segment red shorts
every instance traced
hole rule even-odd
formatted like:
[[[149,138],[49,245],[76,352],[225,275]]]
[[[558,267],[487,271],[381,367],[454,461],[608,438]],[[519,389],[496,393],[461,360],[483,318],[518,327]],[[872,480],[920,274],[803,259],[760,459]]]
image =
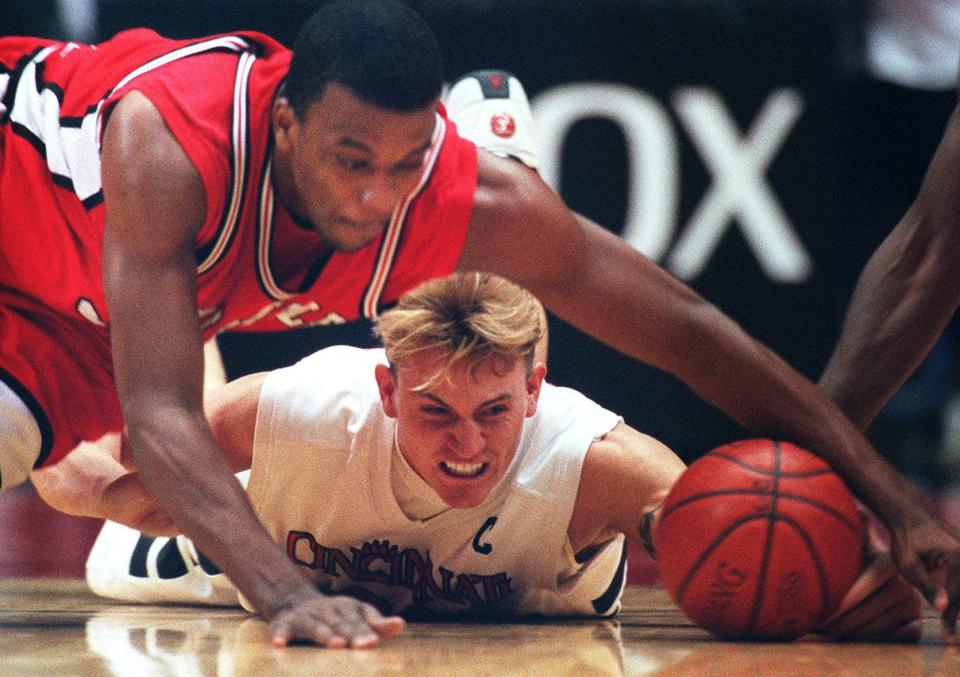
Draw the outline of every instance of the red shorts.
[[[113,375],[108,331],[89,322],[63,317],[36,301],[11,290],[0,288],[0,378],[16,392],[32,412],[42,433],[42,444],[36,467],[51,465],[62,458],[81,442],[97,439],[107,432],[122,430],[123,423]]]

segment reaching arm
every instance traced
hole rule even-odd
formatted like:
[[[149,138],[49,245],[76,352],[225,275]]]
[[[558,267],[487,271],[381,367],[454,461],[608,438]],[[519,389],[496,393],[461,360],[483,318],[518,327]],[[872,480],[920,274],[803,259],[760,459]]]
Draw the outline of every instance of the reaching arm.
[[[32,471],[30,478],[39,496],[50,506],[67,514],[107,519],[126,525],[152,535],[172,536],[180,533],[167,513],[142,483],[138,473],[123,465],[121,454],[122,434],[114,432],[107,434],[95,441],[81,443],[57,464]]]
[[[868,427],[882,406],[911,374],[936,341],[960,302],[960,110],[959,106],[952,115],[943,138],[931,162],[916,200],[899,223],[871,257],[856,285],[837,346],[820,380],[821,387],[862,430]]]
[[[620,533],[639,541],[650,551],[650,546],[647,531],[653,527],[653,519],[673,484],[685,468],[683,462],[665,445],[621,422],[602,438],[591,445],[584,460],[577,497],[568,532],[572,549],[579,559],[589,556],[590,552]]]
[[[199,176],[151,102],[135,91],[119,101],[109,120],[103,143],[102,170],[107,219],[104,241],[103,276],[110,314],[115,375],[133,458],[144,484],[188,537],[223,570],[270,624],[274,642],[281,645],[294,638],[308,639],[321,644],[367,646],[376,643],[376,635],[358,614],[336,632],[329,620],[330,598],[320,595],[271,539],[255,517],[244,492],[219,448],[203,413],[202,381],[203,377],[202,339],[197,313],[194,238],[204,216],[205,198]]]
[[[67,514],[111,520],[154,536],[176,536],[180,531],[156,499],[145,487],[133,463],[126,434],[108,433],[99,440],[81,443],[58,463],[32,472],[31,481],[42,499],[50,506]],[[225,383],[225,376],[215,342],[211,340],[204,345],[205,358],[204,393],[211,393],[217,403],[225,400],[225,394],[219,390]],[[217,437],[218,441],[234,472],[249,468],[250,447]],[[234,406],[230,414],[237,419],[239,407]],[[224,428],[240,430],[238,426],[231,425]]]
[[[622,352],[680,377],[694,392],[758,435],[789,439],[823,456],[844,478],[863,501],[880,516],[894,534],[894,553],[902,572],[945,615],[944,622],[953,627],[960,602],[960,542],[923,508],[922,494],[879,455],[856,428],[824,394],[701,297],[617,237],[583,217],[572,214],[534,172],[481,153],[480,180],[473,216],[460,267],[497,272],[530,289],[555,314]],[[933,578],[931,571],[945,566],[948,571],[946,589]]]

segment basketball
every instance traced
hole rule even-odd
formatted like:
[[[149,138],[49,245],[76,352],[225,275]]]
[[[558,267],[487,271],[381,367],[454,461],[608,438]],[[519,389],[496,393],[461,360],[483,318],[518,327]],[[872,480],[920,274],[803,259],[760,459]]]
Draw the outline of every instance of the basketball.
[[[663,506],[654,539],[658,565],[666,588],[688,619],[717,636],[729,639],[790,640],[818,628],[834,611],[862,569],[864,530],[854,499],[840,477],[821,458],[789,442],[755,438],[721,446],[692,463],[673,486]]]

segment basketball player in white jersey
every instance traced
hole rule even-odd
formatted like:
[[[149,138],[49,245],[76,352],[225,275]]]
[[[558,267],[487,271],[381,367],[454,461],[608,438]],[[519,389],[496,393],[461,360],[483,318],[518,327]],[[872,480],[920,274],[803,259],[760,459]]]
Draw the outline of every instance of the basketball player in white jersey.
[[[617,613],[626,576],[626,538],[637,538],[651,552],[655,512],[685,465],[669,449],[580,394],[544,382],[546,367],[533,356],[542,332],[538,303],[523,289],[497,276],[470,272],[428,282],[408,293],[376,322],[385,349],[327,348],[285,369],[244,377],[221,388],[211,399],[208,414],[218,440],[235,469],[251,468],[247,493],[265,529],[319,589],[331,596],[324,630],[312,639],[326,646],[369,646],[402,630],[403,619],[387,614],[463,618],[514,618],[530,614],[604,617]],[[230,604],[239,600],[227,581],[184,537],[154,539],[117,524],[106,525],[87,563],[87,581],[97,594],[131,601]],[[831,627],[838,635],[883,629],[888,637],[915,631],[920,595],[889,569],[859,583],[866,604],[850,605]]]

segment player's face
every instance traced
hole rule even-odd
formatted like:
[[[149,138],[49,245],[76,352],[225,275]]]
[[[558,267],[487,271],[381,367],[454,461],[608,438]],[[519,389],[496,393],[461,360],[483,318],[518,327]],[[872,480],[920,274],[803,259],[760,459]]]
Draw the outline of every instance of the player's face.
[[[327,86],[319,100],[310,105],[302,119],[295,115],[285,100],[280,99],[274,108],[274,133],[276,144],[274,179],[281,198],[292,212],[311,223],[320,236],[338,250],[353,251],[369,243],[385,228],[395,208],[418,185],[436,125],[436,101],[419,111],[404,113],[389,111],[361,101],[346,87],[334,83]]]
[[[386,366],[378,366],[376,375],[386,415],[397,418],[397,437],[400,451],[413,469],[450,507],[469,508],[480,504],[503,476],[515,455],[519,442],[524,419],[535,413],[545,367],[538,363],[529,375],[523,360],[507,368],[484,360],[473,368],[473,363],[455,363],[446,376],[424,390],[414,391],[445,364],[446,355],[437,351],[429,351],[397,368],[395,374]]]

